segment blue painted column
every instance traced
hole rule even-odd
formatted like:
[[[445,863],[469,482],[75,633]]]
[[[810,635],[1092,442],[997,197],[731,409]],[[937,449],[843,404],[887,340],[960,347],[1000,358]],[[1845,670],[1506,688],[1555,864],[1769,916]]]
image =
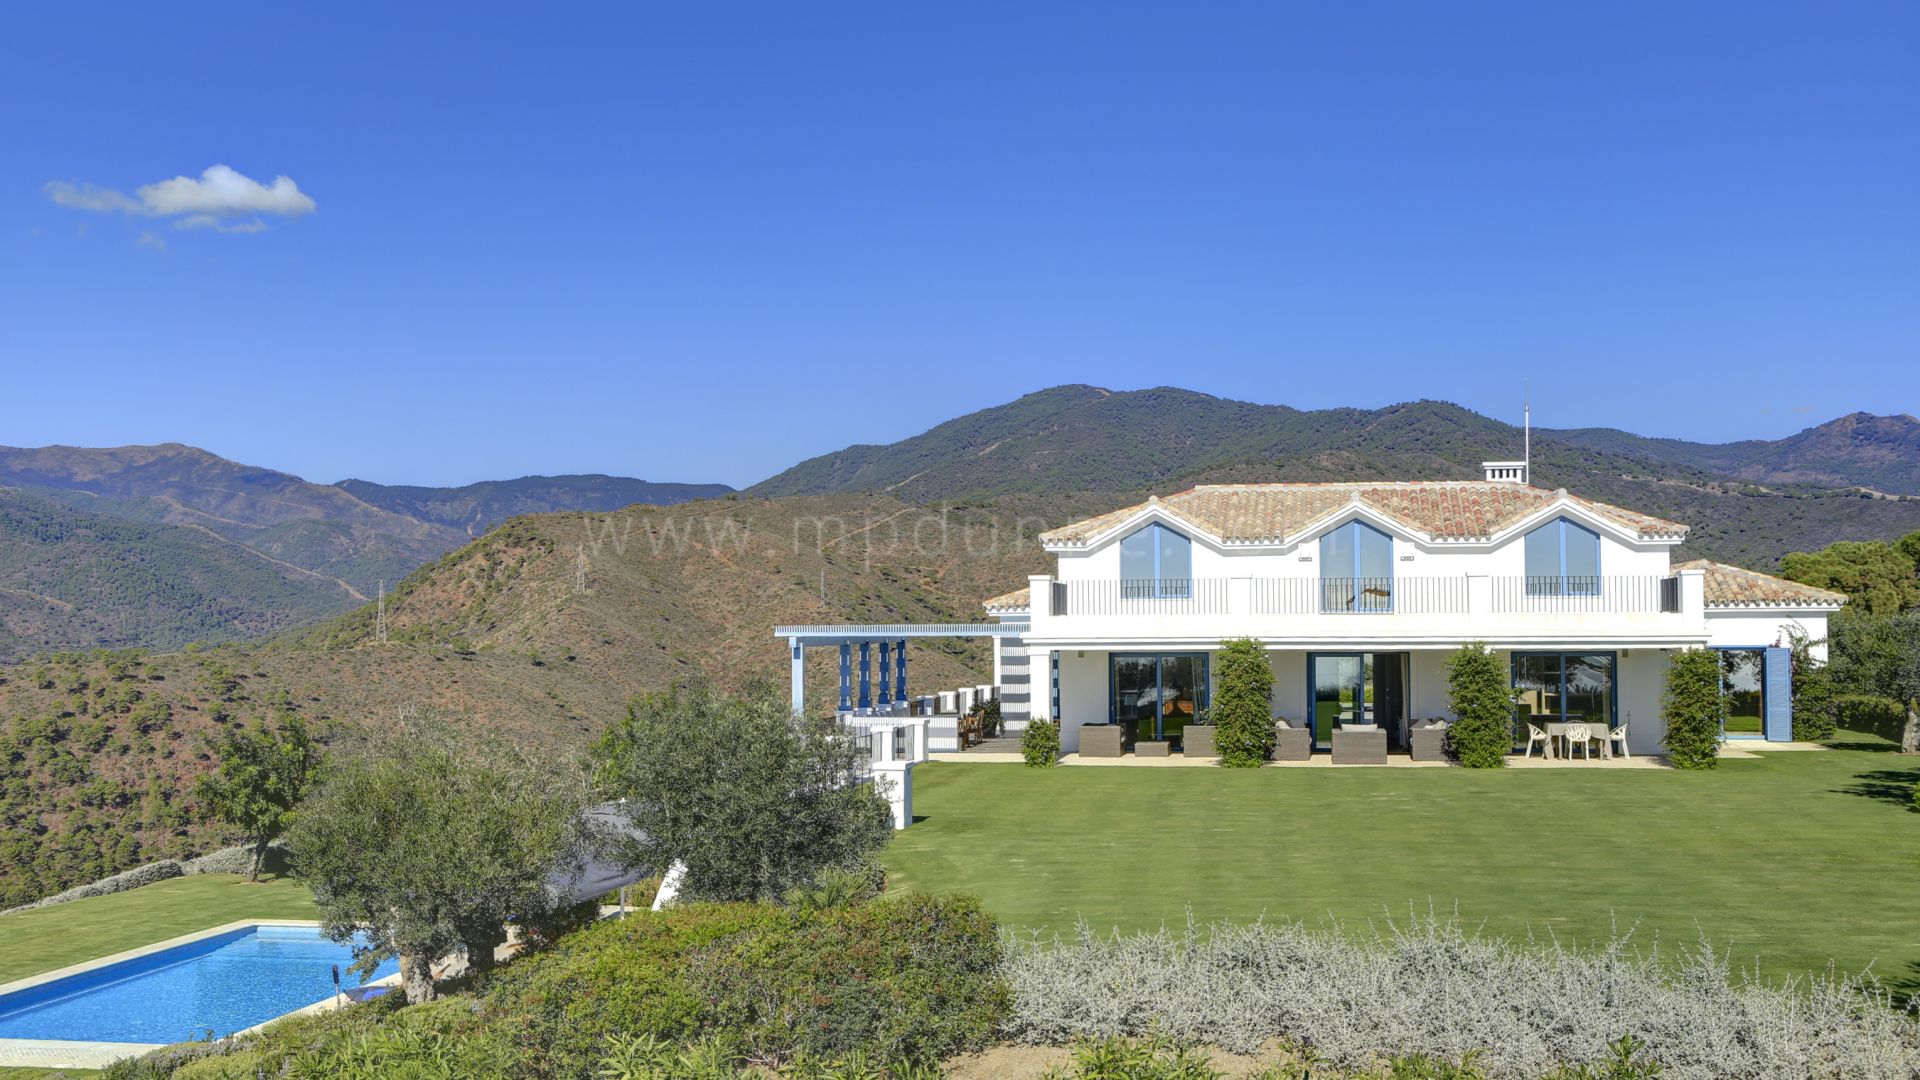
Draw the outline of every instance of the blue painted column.
[[[840,643],[839,671],[839,699],[838,710],[843,713],[852,710],[852,686],[851,644],[844,642]]]
[[[1060,709],[1060,653],[1056,650],[1049,653],[1050,701],[1050,719],[1056,722],[1061,722]]]
[[[871,683],[871,663],[870,642],[863,641],[859,645],[859,662],[858,707],[862,710],[872,708]]]
[[[895,666],[896,687],[894,696],[896,701],[904,702],[908,700],[907,691],[907,642],[904,638],[896,642],[896,652],[897,656]]]
[[[879,643],[879,664],[878,705],[889,706],[892,700],[891,656],[892,652],[891,642],[883,641]]]
[[[794,638],[791,643],[791,709],[797,715],[804,715],[804,663],[805,647],[799,638]]]

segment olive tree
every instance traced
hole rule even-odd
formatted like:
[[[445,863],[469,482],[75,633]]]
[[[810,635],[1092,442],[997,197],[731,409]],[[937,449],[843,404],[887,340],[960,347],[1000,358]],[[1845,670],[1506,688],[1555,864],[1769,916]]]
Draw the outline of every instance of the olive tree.
[[[320,766],[322,754],[298,716],[283,713],[276,726],[239,728],[225,733],[214,751],[220,762],[215,772],[200,779],[196,796],[216,819],[240,831],[252,849],[248,880],[257,882],[270,844],[288,829]]]
[[[1484,642],[1470,642],[1457,649],[1446,661],[1450,708],[1456,718],[1447,731],[1448,752],[1463,766],[1473,768],[1503,768],[1513,743],[1512,727],[1515,701],[1509,669]]]
[[[409,1004],[433,999],[431,964],[463,946],[474,965],[486,967],[510,917],[543,915],[556,901],[546,887],[548,876],[578,860],[588,839],[582,826],[586,787],[581,776],[562,765],[538,764],[514,751],[435,724],[418,722],[360,753],[337,761],[307,802],[288,840],[297,870],[313,890],[327,937],[344,942],[365,935],[359,969],[388,956],[398,956]]]
[[[635,869],[662,871],[678,861],[686,868],[680,895],[701,900],[775,900],[794,889],[811,885],[828,868],[861,868],[892,836],[891,816],[886,801],[861,778],[866,750],[835,725],[795,715],[785,695],[768,683],[755,683],[738,695],[725,695],[697,678],[635,701],[624,718],[595,745],[595,783],[604,796],[624,799],[634,830],[616,841],[616,855]]]
[[[1274,674],[1265,649],[1255,638],[1241,638],[1223,642],[1213,662],[1218,684],[1210,712],[1216,726],[1215,739],[1222,767],[1260,767],[1272,754],[1275,738],[1271,703]]]
[[[1690,649],[1674,653],[1668,666],[1663,704],[1666,725],[1665,742],[1669,758],[1675,767],[1685,769],[1711,769],[1717,765],[1719,746],[1728,713],[1728,704],[1723,690],[1720,658],[1717,652],[1707,649]]]

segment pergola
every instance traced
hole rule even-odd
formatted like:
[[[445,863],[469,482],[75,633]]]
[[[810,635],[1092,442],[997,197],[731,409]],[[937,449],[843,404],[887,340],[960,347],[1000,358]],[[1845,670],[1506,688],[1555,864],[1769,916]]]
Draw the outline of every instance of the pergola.
[[[1015,637],[1019,628],[995,623],[953,623],[945,624],[857,624],[775,626],[774,635],[787,641],[791,659],[791,701],[795,713],[804,712],[804,651],[811,647],[839,648],[839,697],[837,711],[841,713],[892,705],[907,700],[907,640],[915,638],[954,637]],[[876,651],[879,659],[879,676],[876,695],[872,661]],[[855,655],[859,660],[855,681]]]

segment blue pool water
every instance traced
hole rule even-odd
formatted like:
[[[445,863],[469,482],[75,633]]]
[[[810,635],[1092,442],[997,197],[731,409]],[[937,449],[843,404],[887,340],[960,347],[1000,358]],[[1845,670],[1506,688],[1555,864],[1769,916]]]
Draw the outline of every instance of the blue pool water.
[[[332,967],[339,965],[344,987],[358,986],[358,979],[345,971],[352,962],[351,948],[324,939],[317,928],[257,925],[13,993],[0,996],[0,1038],[164,1043],[231,1034],[332,996]],[[376,979],[398,969],[390,959],[377,970]]]

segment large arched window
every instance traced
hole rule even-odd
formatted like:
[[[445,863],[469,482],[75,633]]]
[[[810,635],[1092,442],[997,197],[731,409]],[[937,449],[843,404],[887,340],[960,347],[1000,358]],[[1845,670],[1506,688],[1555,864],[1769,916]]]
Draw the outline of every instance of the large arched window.
[[[1360,521],[1352,521],[1323,535],[1320,541],[1321,610],[1326,612],[1363,611],[1392,611],[1393,568],[1392,538],[1386,533]]]
[[[1122,596],[1129,599],[1150,598],[1185,598],[1192,595],[1192,546],[1189,538],[1154,522],[1121,539],[1120,550]]]
[[[1526,594],[1532,596],[1596,596],[1601,592],[1599,534],[1564,518],[1559,518],[1530,531],[1525,538]]]

